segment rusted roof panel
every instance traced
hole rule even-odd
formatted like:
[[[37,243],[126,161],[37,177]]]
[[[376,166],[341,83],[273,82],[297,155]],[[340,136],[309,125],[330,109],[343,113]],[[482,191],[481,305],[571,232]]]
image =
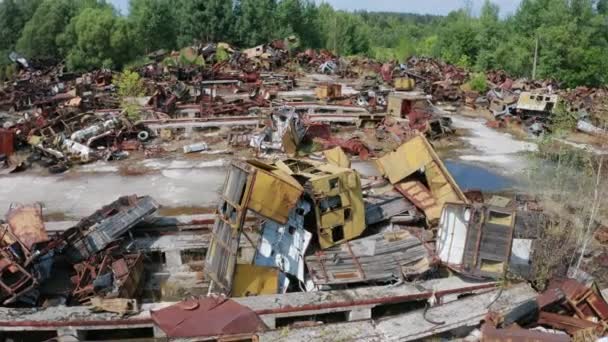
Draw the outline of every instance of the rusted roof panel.
[[[218,297],[208,297],[182,302],[160,310],[151,312],[152,319],[163,331],[170,338],[205,337],[244,334],[254,334],[265,331],[267,328],[260,318],[250,309],[230,299]]]

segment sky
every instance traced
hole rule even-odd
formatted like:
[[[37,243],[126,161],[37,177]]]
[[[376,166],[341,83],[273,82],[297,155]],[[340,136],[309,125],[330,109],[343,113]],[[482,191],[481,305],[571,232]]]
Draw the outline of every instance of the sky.
[[[329,2],[335,9],[352,10],[385,11],[390,12],[403,12],[423,14],[447,15],[450,11],[462,8],[465,0],[368,0],[316,0],[318,3],[323,2]],[[520,0],[491,0],[495,3],[499,5],[503,16],[514,12],[519,4]],[[128,9],[128,0],[109,0],[126,15]],[[484,0],[472,0],[474,8],[474,13],[478,13]]]

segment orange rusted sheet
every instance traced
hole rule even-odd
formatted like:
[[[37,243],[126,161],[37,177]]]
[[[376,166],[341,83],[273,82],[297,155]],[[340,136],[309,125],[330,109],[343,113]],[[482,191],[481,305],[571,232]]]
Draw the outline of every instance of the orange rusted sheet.
[[[42,209],[40,204],[26,205],[15,205],[13,204],[6,216],[6,221],[8,222],[11,233],[29,250],[31,251],[34,244],[47,241],[48,237],[42,216]]]

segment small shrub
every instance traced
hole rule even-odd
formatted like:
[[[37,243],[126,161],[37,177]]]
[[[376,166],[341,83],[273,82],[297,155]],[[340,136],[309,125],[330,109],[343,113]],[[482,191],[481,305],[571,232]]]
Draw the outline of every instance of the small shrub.
[[[222,47],[218,47],[216,51],[215,58],[217,62],[220,62],[227,61],[230,59],[230,55],[226,49]]]
[[[468,83],[468,85],[470,89],[479,93],[484,93],[488,90],[487,79],[485,74],[483,73],[474,73],[471,77]]]
[[[127,118],[133,122],[140,120],[141,116],[140,111],[140,107],[135,102],[127,100],[130,98],[134,98],[144,96],[146,93],[146,88],[144,82],[138,73],[130,70],[126,70],[118,76],[116,78],[114,83],[117,88],[117,92],[121,100],[121,107],[125,110]]]
[[[143,81],[138,73],[130,70],[126,70],[116,77],[114,84],[116,85],[118,94],[121,98],[130,97],[140,97],[145,95],[146,91],[145,85]]]

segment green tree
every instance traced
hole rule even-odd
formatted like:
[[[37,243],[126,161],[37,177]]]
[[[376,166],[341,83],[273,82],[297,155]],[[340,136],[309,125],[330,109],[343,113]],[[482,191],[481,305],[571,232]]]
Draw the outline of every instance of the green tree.
[[[178,44],[181,46],[189,45],[196,41],[211,42],[224,41],[225,39],[232,42],[235,28],[234,26],[235,20],[233,4],[231,1],[219,0],[180,0],[176,10],[178,14],[179,22],[179,27]]]
[[[4,65],[9,62],[7,57],[11,50],[14,50],[16,42],[17,42],[26,23],[30,20],[39,4],[41,3],[41,0],[5,0],[0,2],[0,65]]]
[[[452,12],[448,15],[439,35],[439,45],[442,52],[441,54],[442,58],[451,63],[455,64],[461,61],[472,61],[476,60],[478,51],[477,30],[473,18],[468,15],[466,11],[460,10],[461,11]]]
[[[17,50],[30,58],[49,59],[59,59],[62,57],[57,39],[64,31],[73,17],[77,15],[79,11],[85,8],[102,6],[104,4],[91,0],[43,0],[41,4],[37,7],[31,19],[25,25],[21,35],[16,45]]]
[[[177,27],[176,22],[177,22],[175,6],[175,1],[167,0],[130,0],[129,22],[132,26],[134,36],[137,37],[136,41],[138,44],[137,50],[143,52],[149,52],[161,49],[173,49],[176,47]]]
[[[602,15],[608,15],[608,0],[598,0],[597,5],[597,12]]]
[[[315,25],[315,21],[317,14],[317,9],[313,1],[305,0],[283,0],[278,3],[275,14],[277,30],[275,34],[275,38],[285,38],[294,35],[300,38],[302,44],[307,47],[320,47],[320,39],[319,30],[311,29]]]
[[[128,52],[131,42],[124,18],[118,17],[110,6],[102,8],[86,8],[80,14],[73,18],[65,31],[58,40],[66,53],[67,67],[72,70],[87,70],[102,67],[113,68],[120,67],[132,57]]]
[[[503,31],[499,19],[499,6],[488,0],[485,0],[481,10],[476,39],[476,43],[479,48],[478,54],[476,60],[476,67],[480,70],[484,70],[493,69],[497,67],[495,52],[496,46],[500,45],[503,39],[502,33]]]
[[[238,14],[236,26],[236,38],[239,43],[245,47],[249,47],[261,44],[266,43],[274,38],[281,38],[276,36],[275,14],[276,4],[276,0],[242,0],[237,1],[235,10]]]

